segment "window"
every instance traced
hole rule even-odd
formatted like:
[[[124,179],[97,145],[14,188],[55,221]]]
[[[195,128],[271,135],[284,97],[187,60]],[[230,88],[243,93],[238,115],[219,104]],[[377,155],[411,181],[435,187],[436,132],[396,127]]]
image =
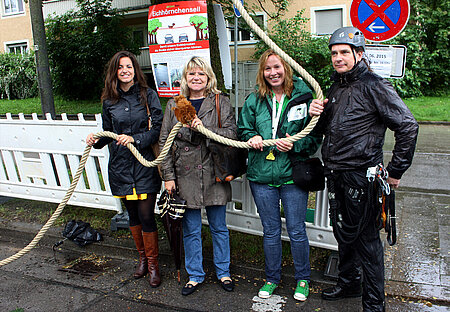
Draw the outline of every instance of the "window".
[[[134,41],[138,43],[139,45],[139,47],[146,47],[145,41],[144,30],[140,29],[136,29],[134,30],[133,31],[133,37]]]
[[[250,31],[245,21],[242,17],[238,19],[238,42],[249,42],[253,43],[257,40],[255,35]],[[234,17],[227,22],[228,35],[229,41],[234,42]],[[260,27],[265,25],[266,20],[265,19],[265,15],[261,13],[255,15],[251,17]]]
[[[345,6],[333,6],[331,7],[319,7],[311,8],[311,33],[318,35],[328,35],[333,33],[337,29],[344,26],[344,22],[347,18],[345,12]]]
[[[24,7],[23,0],[2,0],[3,4],[4,12],[5,15],[9,15],[21,13],[24,13]]]
[[[24,54],[28,52],[28,42],[8,42],[10,43],[5,43],[5,52],[8,53],[20,54]]]

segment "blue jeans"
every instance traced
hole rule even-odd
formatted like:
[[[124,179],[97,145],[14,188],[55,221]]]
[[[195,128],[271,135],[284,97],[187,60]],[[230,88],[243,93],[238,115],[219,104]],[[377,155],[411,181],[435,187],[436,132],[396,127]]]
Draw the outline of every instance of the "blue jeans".
[[[294,184],[284,184],[279,187],[275,187],[250,181],[250,186],[263,227],[263,239],[265,258],[265,270],[267,282],[279,284],[281,280],[282,246],[281,241],[281,230],[282,226],[280,210],[280,199],[283,205],[286,222],[287,231],[290,239],[291,251],[294,263],[296,281],[305,280],[310,281],[309,244],[305,226],[308,193]]]
[[[205,274],[202,263],[203,259],[202,254],[202,247],[201,232],[202,226],[201,213],[201,209],[186,209],[183,219],[183,237],[185,256],[185,267],[189,276],[189,280],[199,283],[203,282],[205,278]],[[229,268],[230,264],[230,255],[229,232],[226,225],[226,205],[219,205],[217,206],[206,206],[207,217],[212,237],[213,247],[213,260],[216,271],[216,275],[218,279],[228,276],[230,276]]]

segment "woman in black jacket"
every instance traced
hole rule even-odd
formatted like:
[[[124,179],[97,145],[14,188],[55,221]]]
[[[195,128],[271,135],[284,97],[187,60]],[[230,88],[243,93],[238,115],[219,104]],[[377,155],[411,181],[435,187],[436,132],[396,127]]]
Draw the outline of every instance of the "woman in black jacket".
[[[103,111],[102,115],[103,129],[118,134],[117,144],[112,144],[108,169],[110,186],[112,193],[115,197],[121,198],[128,212],[130,228],[141,259],[133,277],[139,278],[150,272],[150,286],[157,287],[160,283],[158,260],[158,241],[157,228],[154,215],[154,208],[157,194],[161,188],[161,180],[156,167],[148,168],[139,163],[126,146],[129,142],[133,144],[146,160],[154,160],[155,156],[152,151],[151,144],[158,142],[163,117],[160,103],[156,92],[148,87],[143,73],[134,55],[126,51],[122,51],[115,54],[109,62],[105,80],[105,86],[102,93]],[[94,139],[92,132],[86,139],[87,144],[96,148],[102,148],[113,140],[109,138]],[[151,129],[149,129],[149,118],[151,118]]]

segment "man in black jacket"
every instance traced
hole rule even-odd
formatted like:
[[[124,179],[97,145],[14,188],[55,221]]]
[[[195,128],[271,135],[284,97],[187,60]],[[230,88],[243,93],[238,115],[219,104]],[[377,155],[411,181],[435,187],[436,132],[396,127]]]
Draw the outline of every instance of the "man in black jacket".
[[[395,135],[395,143],[392,158],[386,169],[388,174],[387,183],[394,188],[398,187],[403,174],[411,164],[415,148],[418,131],[418,124],[409,110],[400,98],[390,83],[371,71],[364,56],[365,40],[361,31],[353,27],[343,27],[334,32],[329,41],[332,64],[335,70],[332,77],[334,81],[324,101],[314,100],[310,106],[310,116],[321,115],[314,131],[325,135],[322,150],[322,155],[326,172],[330,203],[330,214],[333,224],[333,231],[338,242],[339,254],[339,278],[336,286],[326,289],[322,293],[322,298],[328,300],[362,296],[363,311],[384,311],[384,270],[383,247],[380,239],[378,222],[379,208],[375,203],[373,171],[376,168],[383,170],[382,166],[375,167],[383,162],[383,148],[385,132],[388,127]]]

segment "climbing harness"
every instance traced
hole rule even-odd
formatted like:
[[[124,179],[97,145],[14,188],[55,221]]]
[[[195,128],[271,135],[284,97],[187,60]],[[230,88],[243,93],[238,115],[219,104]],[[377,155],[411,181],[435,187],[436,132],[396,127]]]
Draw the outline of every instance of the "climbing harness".
[[[80,160],[79,166],[67,191],[63,199],[53,214],[29,244],[17,253],[7,258],[0,261],[0,266],[5,265],[19,258],[34,248],[43,236],[62,212],[73,193],[83,171],[91,149],[91,145],[86,147]],[[244,19],[254,32],[271,48],[282,58],[311,85],[318,99],[323,101],[323,93],[317,81],[304,69],[272,41],[256,23],[252,19],[239,0],[233,0],[233,3],[239,11]],[[127,146],[140,163],[147,167],[155,167],[160,164],[167,155],[170,149],[176,134],[183,125],[183,123],[179,122],[172,129],[160,154],[155,160],[151,161],[146,160],[130,142]],[[295,135],[286,138],[278,139],[264,140],[262,143],[264,147],[274,146],[278,140],[284,140],[288,142],[293,143],[299,140],[309,134],[318,122],[319,116],[314,116],[303,130]],[[234,147],[243,148],[251,148],[246,142],[241,142],[220,136],[200,125],[196,129],[207,137],[220,143]],[[94,138],[107,137],[117,140],[117,134],[106,131],[95,133]]]
[[[368,168],[366,174],[369,183],[366,190],[353,188],[349,187],[347,193],[353,199],[358,199],[367,193],[367,199],[360,213],[360,219],[355,225],[345,221],[343,217],[343,211],[339,206],[336,197],[335,182],[333,178],[328,179],[328,194],[330,206],[330,219],[335,226],[333,228],[337,238],[341,243],[349,244],[354,243],[370,220],[375,208],[376,216],[377,229],[384,228],[387,233],[387,241],[391,247],[396,243],[395,202],[395,196],[394,192],[387,183],[388,173],[384,166],[381,163],[376,166]]]

